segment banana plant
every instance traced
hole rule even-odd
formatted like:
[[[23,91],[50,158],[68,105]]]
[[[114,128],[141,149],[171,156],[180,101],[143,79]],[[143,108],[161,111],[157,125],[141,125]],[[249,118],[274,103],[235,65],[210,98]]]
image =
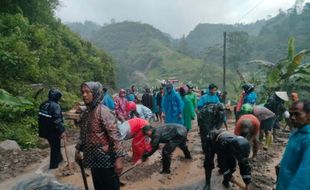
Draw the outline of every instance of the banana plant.
[[[274,91],[279,90],[290,90],[298,88],[299,89],[304,89],[304,87],[309,90],[310,78],[310,63],[302,63],[304,57],[310,52],[307,50],[303,50],[295,54],[295,38],[291,37],[288,41],[288,54],[286,58],[281,60],[276,64],[267,61],[255,60],[251,61],[251,63],[257,63],[269,69],[268,70],[265,77],[264,86],[264,90],[267,95]]]

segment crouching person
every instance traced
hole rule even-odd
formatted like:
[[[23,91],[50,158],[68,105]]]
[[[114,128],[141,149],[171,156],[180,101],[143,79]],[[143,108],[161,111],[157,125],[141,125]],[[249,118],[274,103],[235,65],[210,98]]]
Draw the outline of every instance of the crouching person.
[[[102,85],[98,82],[86,82],[81,85],[81,91],[83,100],[88,109],[81,115],[80,136],[78,144],[76,146],[75,158],[78,162],[82,160],[83,166],[90,168],[93,180],[94,188],[96,190],[120,190],[119,175],[121,174],[123,166],[123,158],[125,154],[123,150],[118,129],[116,123],[116,119],[109,109],[102,104],[101,105],[103,91],[102,90]],[[79,153],[83,151],[83,156]]]
[[[145,126],[142,130],[145,135],[151,138],[151,151],[144,154],[141,159],[136,162],[136,166],[142,163],[158,149],[160,143],[164,143],[166,145],[163,147],[162,154],[162,170],[160,173],[164,174],[168,174],[171,173],[170,169],[171,161],[171,157],[174,150],[178,147],[182,150],[185,156],[185,159],[190,159],[192,158],[186,144],[187,131],[185,127],[181,125],[177,124],[165,124],[164,126],[160,126],[155,128],[149,125]]]
[[[146,151],[150,151],[151,149],[150,143],[147,141],[142,131],[143,127],[149,125],[149,121],[139,118],[132,118],[134,119],[130,119],[119,125],[118,126],[121,135],[121,139],[123,140],[127,140],[132,139],[131,144],[132,142],[132,152],[133,154],[132,159],[134,163],[137,162]]]
[[[214,155],[217,154],[218,164],[219,167],[224,176],[222,184],[227,188],[231,187],[229,182],[234,180],[233,175],[236,169],[237,161],[239,166],[241,175],[243,180],[246,185],[246,189],[249,190],[249,185],[251,181],[251,170],[248,159],[250,152],[250,145],[247,139],[243,137],[232,134],[226,131],[216,130],[210,132],[211,144],[211,156],[206,157],[204,165],[206,172],[206,185],[203,190],[210,190],[211,188],[210,186],[212,170],[214,167]]]

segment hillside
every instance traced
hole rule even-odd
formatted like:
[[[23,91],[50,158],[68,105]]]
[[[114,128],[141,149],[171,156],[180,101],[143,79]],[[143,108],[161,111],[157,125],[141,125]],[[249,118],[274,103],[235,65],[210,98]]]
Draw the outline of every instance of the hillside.
[[[47,99],[47,91],[52,87],[62,90],[63,96],[61,104],[63,109],[67,109],[80,99],[80,84],[85,81],[93,80],[98,81],[110,86],[115,86],[114,63],[109,55],[105,51],[96,49],[91,43],[83,40],[54,17],[54,11],[58,4],[58,0],[31,0],[27,1],[15,0],[2,0],[0,8],[0,83],[0,141],[4,139],[10,139],[15,140],[24,147],[36,146],[38,140],[37,133],[37,112],[38,106],[42,101]]]
[[[223,34],[226,30],[226,32],[231,32],[240,31],[247,32],[250,36],[254,36],[258,35],[261,29],[266,22],[265,20],[261,20],[251,24],[244,25],[240,24],[236,25],[218,24],[210,24],[206,23],[197,25],[190,33],[186,36],[185,41],[188,47],[188,54],[195,57],[203,57],[208,48],[215,46],[219,46],[223,45]]]
[[[289,37],[295,37],[297,44],[297,51],[304,49],[310,49],[310,3],[306,3],[301,13],[293,8],[288,10],[287,12],[282,11],[281,10],[277,16],[270,19],[266,23],[262,28],[258,36],[254,39],[253,44],[254,49],[255,47],[255,52],[254,56],[263,59],[274,62],[276,62],[285,56],[286,50],[287,41]],[[310,61],[309,57],[306,61]]]
[[[72,23],[68,24],[71,29],[77,32],[82,36],[89,40],[98,47],[106,49],[113,57],[116,61],[118,66],[118,84],[123,87],[128,86],[133,83],[143,86],[148,85],[150,86],[159,85],[156,79],[161,79],[171,77],[175,77],[183,81],[187,81],[192,80],[197,81],[198,73],[204,65],[203,60],[199,59],[194,59],[179,52],[172,47],[172,39],[168,35],[163,33],[150,25],[126,21],[128,22],[116,23],[111,24],[102,27],[98,30],[93,30],[91,37],[85,36],[85,30],[89,30],[87,23],[85,23],[83,28],[81,23],[76,24]],[[217,82],[222,80],[220,74],[213,74],[221,72],[220,68],[215,66],[209,68],[210,72],[208,81],[201,81],[200,85],[206,85],[210,82]]]

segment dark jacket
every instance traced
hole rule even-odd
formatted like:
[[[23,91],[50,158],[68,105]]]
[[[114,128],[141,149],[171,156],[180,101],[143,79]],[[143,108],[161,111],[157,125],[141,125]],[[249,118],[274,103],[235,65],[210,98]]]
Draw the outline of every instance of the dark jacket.
[[[147,107],[151,110],[153,110],[153,98],[151,94],[147,93],[143,94],[141,102],[143,105]]]
[[[144,154],[142,158],[144,160],[145,160],[155,152],[158,148],[160,143],[168,143],[176,139],[183,138],[185,139],[187,135],[187,131],[185,127],[183,125],[175,124],[168,124],[154,128],[151,137],[151,145],[152,149],[151,151]]]
[[[235,159],[233,160],[229,160],[234,163],[237,159],[240,170],[240,173],[242,177],[245,184],[249,184],[251,181],[251,168],[248,159],[250,152],[250,146],[248,141],[244,138],[240,136],[237,136],[226,131],[223,131],[215,130],[210,133],[210,135],[212,139],[212,157],[210,158],[214,159],[214,154],[217,154],[218,158],[218,160],[226,160],[227,162],[229,157],[233,159]],[[220,168],[223,172],[225,178],[225,175],[229,175],[229,180],[232,175],[234,171],[231,171],[231,163],[224,163],[226,162],[222,163],[219,162],[219,166]]]
[[[39,136],[45,138],[52,136],[59,135],[65,131],[62,114],[61,108],[58,102],[62,96],[61,92],[55,89],[51,89],[49,92],[48,96],[48,100],[42,103],[39,108],[38,120],[39,126]]]

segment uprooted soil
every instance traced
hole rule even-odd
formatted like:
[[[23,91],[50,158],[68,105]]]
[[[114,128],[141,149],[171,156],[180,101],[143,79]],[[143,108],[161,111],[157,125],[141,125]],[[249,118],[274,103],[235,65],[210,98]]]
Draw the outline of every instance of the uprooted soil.
[[[10,178],[15,177],[19,174],[23,172],[26,167],[34,163],[40,162],[43,158],[46,158],[49,154],[48,150],[44,149],[39,149],[35,148],[37,149],[32,149],[20,151],[16,150],[4,150],[0,149],[0,181],[3,181]]]
[[[193,158],[192,160],[185,160],[182,152],[178,148],[173,154],[171,167],[172,173],[167,175],[162,175],[158,173],[162,168],[160,150],[148,159],[148,161],[130,171],[121,177],[121,182],[125,184],[121,189],[124,190],[170,190],[174,189],[181,190],[202,189],[204,183],[203,156],[200,143],[200,139],[196,123],[193,130],[189,133],[188,140],[188,146]],[[277,138],[272,146],[268,151],[260,150],[257,158],[253,161],[251,161],[253,182],[250,189],[265,190],[269,190],[274,187],[276,179],[274,166],[278,164],[282,155],[283,149],[286,145],[288,134],[287,132],[277,131]],[[22,163],[21,168],[34,162],[38,162],[44,157],[48,157],[48,149],[36,150],[33,152],[17,154],[19,156],[11,157],[6,156],[5,159],[10,160],[10,166],[14,165],[14,159],[17,157],[24,161],[19,161],[16,163]],[[81,174],[78,167],[74,164],[74,175],[64,175],[63,171],[67,170],[65,165],[64,165],[55,173],[59,182],[72,185],[81,189],[84,188]],[[16,175],[23,170],[11,169],[13,173],[9,175],[8,167],[3,170],[2,155],[7,155],[7,153],[3,154],[0,151],[0,179],[5,179],[16,176]],[[74,145],[76,142],[78,134],[77,130],[69,131],[69,147],[69,158],[73,163],[74,149]],[[224,190],[225,188],[221,185],[222,177],[218,172],[218,168],[213,171],[211,186],[212,185],[213,189]],[[124,144],[125,150],[129,153],[125,158],[124,167],[124,171],[133,166],[131,159],[131,142],[127,140]],[[237,180],[242,183],[238,168],[234,175]],[[91,177],[87,177],[89,187],[93,190]],[[239,189],[234,184],[231,189]],[[230,123],[231,129],[232,129],[233,123]],[[35,152],[45,152],[40,154]],[[90,174],[88,170],[85,171]]]

